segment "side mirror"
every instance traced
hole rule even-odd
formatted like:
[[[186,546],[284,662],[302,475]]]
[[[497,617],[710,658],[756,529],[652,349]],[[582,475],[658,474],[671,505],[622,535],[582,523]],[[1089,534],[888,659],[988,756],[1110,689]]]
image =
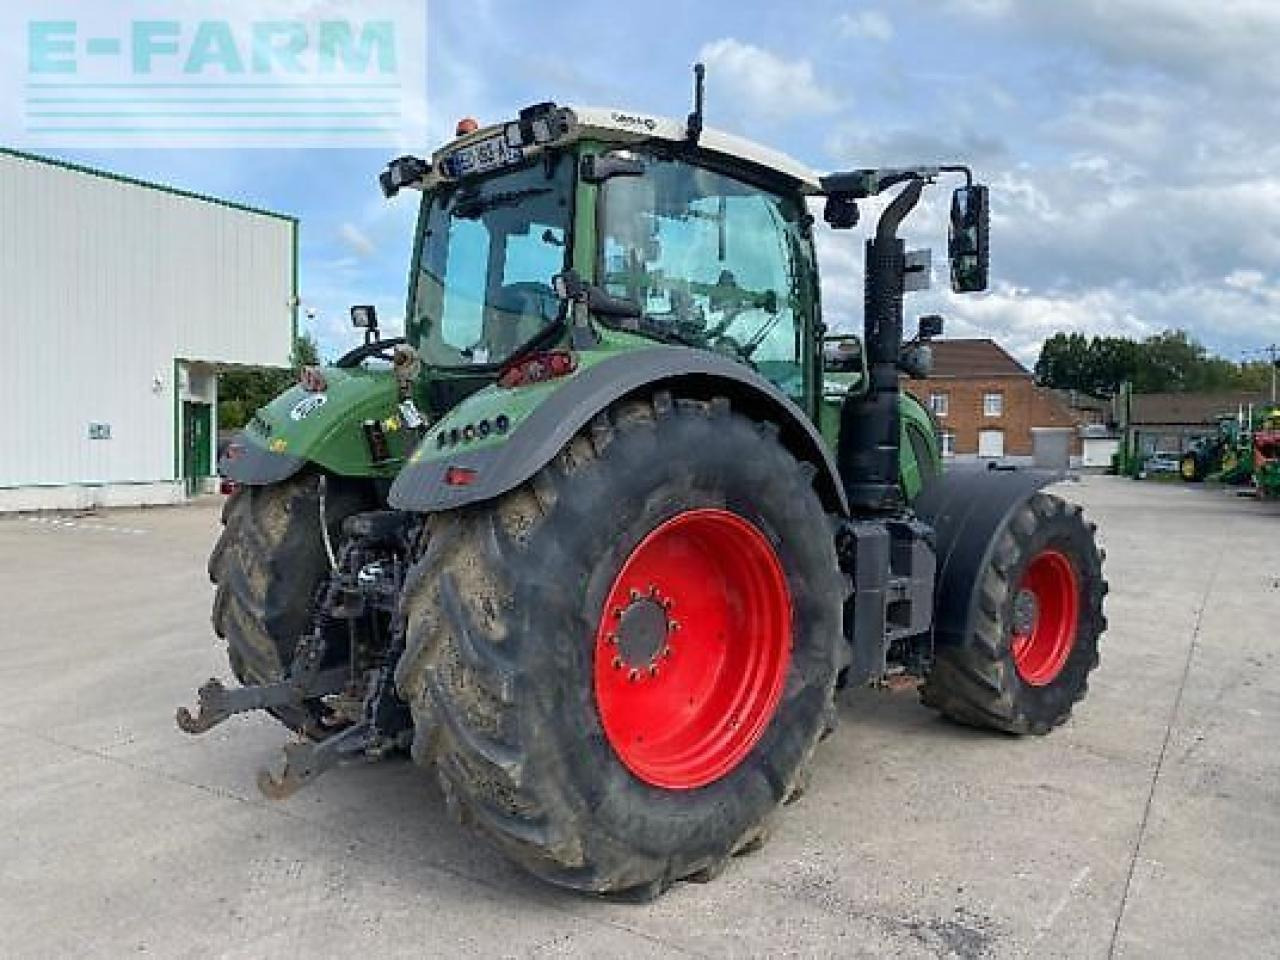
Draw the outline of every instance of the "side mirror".
[[[350,308],[350,316],[353,327],[365,330],[369,333],[376,333],[378,329],[376,310],[373,305],[357,305]]]
[[[917,341],[924,342],[939,337],[943,333],[944,325],[944,318],[940,315],[932,314],[920,316],[918,323]]]
[[[980,292],[987,289],[989,280],[989,241],[990,225],[988,188],[983,185],[972,185],[956,189],[953,194],[950,213],[949,254],[952,289],[958,293]]]

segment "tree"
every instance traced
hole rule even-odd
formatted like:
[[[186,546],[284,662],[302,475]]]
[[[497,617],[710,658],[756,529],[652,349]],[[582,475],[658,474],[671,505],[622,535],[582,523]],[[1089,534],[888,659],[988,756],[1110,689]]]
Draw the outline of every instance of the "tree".
[[[262,367],[244,367],[225,370],[219,375],[218,396],[218,423],[220,429],[233,429],[243,427],[257,409],[265,405],[295,382],[299,367],[318,364],[318,348],[313,336],[304,333],[294,339],[290,368]]]
[[[1057,333],[1045,341],[1035,367],[1038,383],[1055,388],[1080,391],[1094,396],[1107,397],[1116,395],[1125,381],[1133,382],[1135,392],[1208,392],[1261,389],[1269,382],[1270,366],[1264,363],[1239,364],[1210,354],[1205,347],[1183,330],[1167,330],[1138,341],[1121,337],[1094,337],[1090,339],[1079,333]]]
[[[1203,375],[1200,369],[1208,351],[1181,330],[1161,332],[1143,340],[1138,364],[1134,377],[1134,390],[1141,393],[1160,392],[1186,392],[1198,389]]]
[[[1040,383],[1053,388],[1087,390],[1089,356],[1088,351],[1089,343],[1082,333],[1057,333],[1045,342],[1035,366],[1035,373]]]
[[[1089,346],[1087,386],[1083,389],[1094,396],[1111,397],[1118,394],[1123,383],[1133,379],[1140,362],[1140,346],[1132,340],[1120,337],[1094,337]]]

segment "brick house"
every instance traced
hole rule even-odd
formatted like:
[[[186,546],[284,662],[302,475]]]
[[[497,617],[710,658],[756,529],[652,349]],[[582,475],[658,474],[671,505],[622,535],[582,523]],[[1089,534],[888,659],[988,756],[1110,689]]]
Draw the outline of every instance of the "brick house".
[[[910,381],[904,385],[930,409],[940,426],[944,455],[959,459],[974,458],[1017,460],[1033,456],[1033,428],[1070,428],[1070,455],[1078,458],[1081,452],[1079,427],[1090,419],[1084,410],[1074,409],[1060,392],[1037,386],[1031,373],[991,339],[951,339],[933,341],[933,369],[928,379]]]

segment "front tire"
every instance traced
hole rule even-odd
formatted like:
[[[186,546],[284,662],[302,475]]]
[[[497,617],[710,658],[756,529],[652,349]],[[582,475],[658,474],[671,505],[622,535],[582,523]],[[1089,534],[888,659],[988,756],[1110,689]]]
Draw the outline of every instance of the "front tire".
[[[239,682],[248,686],[278,682],[286,676],[299,638],[311,628],[316,592],[329,567],[320,527],[319,475],[308,471],[268,486],[240,486],[225,502],[222,514],[223,530],[208,561],[208,573],[216,589],[211,620],[216,634],[227,641],[230,668]],[[336,546],[344,518],[368,506],[368,499],[354,484],[329,481],[324,507],[332,540]],[[291,729],[318,734],[307,713],[282,707],[272,713]]]
[[[1086,692],[1088,675],[1099,664],[1099,638],[1107,627],[1102,607],[1107,585],[1102,573],[1102,555],[1095,541],[1093,526],[1085,522],[1080,508],[1052,495],[1037,492],[1018,508],[1000,531],[985,567],[973,572],[979,589],[960,642],[937,648],[933,665],[920,691],[924,704],[961,723],[1021,734],[1044,734],[1065,721]]]
[[[530,482],[500,500],[429,518],[426,546],[405,587],[406,652],[397,669],[397,685],[415,713],[415,757],[436,767],[449,807],[523,867],[556,884],[584,891],[648,898],[678,879],[711,877],[734,854],[760,842],[770,813],[796,790],[816,742],[831,722],[845,587],[828,522],[811,482],[814,472],[779,445],[773,430],[729,411],[727,401],[677,401],[659,394],[652,402],[629,402],[600,417]]]

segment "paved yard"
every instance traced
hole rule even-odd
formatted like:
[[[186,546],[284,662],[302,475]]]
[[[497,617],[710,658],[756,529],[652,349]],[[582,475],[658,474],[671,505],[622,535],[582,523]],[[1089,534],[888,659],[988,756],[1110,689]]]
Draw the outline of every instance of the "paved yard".
[[[1062,488],[1098,521],[1108,553],[1110,631],[1092,691],[1073,721],[1049,738],[1017,740],[954,727],[915,705],[914,691],[861,691],[846,698],[840,730],[822,746],[810,792],[781,815],[772,841],[709,885],[680,884],[655,905],[623,906],[561,893],[527,879],[449,823],[433,780],[405,762],[334,771],[287,802],[268,803],[253,786],[256,768],[274,762],[284,731],[262,718],[238,718],[199,739],[178,733],[171,717],[203,678],[225,673],[222,649],[210,631],[204,561],[217,524],[216,505],[107,513],[80,519],[7,518],[0,529],[0,954],[7,957],[128,956],[611,956],[1280,957],[1280,509],[1205,489],[1096,478]]]

